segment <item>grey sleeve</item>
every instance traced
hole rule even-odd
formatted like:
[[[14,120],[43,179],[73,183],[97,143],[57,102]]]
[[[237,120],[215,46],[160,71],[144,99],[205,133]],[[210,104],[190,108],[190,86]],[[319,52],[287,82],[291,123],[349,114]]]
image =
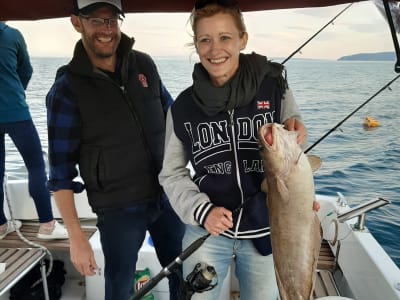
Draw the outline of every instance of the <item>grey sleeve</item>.
[[[290,118],[294,118],[300,121],[302,121],[302,120],[298,106],[294,99],[293,93],[290,89],[286,89],[283,99],[281,107],[281,123],[285,123],[283,122]]]
[[[173,129],[172,115],[171,115],[170,109],[167,114],[167,123],[164,158],[162,170],[159,175],[159,180],[165,191],[173,208],[185,224],[199,225],[199,223],[195,221],[194,216],[195,209],[200,205],[210,201],[206,194],[200,192],[198,186],[193,182],[188,165],[188,160],[182,143],[176,135]]]
[[[304,124],[304,123],[301,116],[299,108],[296,102],[295,101],[292,91],[290,89],[286,89],[283,99],[281,107],[281,123],[284,123],[287,119],[292,118],[296,119],[300,121]],[[305,139],[300,146],[303,150],[305,150],[308,144],[307,139],[307,135]]]

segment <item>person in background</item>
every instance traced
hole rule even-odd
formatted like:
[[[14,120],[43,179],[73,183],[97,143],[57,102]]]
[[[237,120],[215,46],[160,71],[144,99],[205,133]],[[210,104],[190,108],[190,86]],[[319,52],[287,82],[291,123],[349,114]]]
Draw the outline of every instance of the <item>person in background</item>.
[[[190,18],[193,34],[193,42],[201,63],[194,64],[193,84],[179,95],[171,107],[167,120],[167,131],[171,128],[172,134],[166,137],[164,163],[159,178],[176,212],[187,225],[183,241],[184,248],[200,237],[211,234],[201,247],[183,262],[183,274],[184,278],[192,271],[197,263],[202,262],[215,267],[219,284],[223,281],[233,260],[235,264],[235,273],[238,279],[241,299],[262,300],[277,299],[278,295],[269,235],[268,213],[261,185],[264,176],[257,138],[258,128],[264,124],[275,122],[285,124],[286,129],[296,131],[298,144],[305,143],[306,131],[292,93],[288,87],[283,66],[255,53],[243,54],[248,38],[242,14],[235,0],[197,0]],[[192,299],[211,300],[218,299],[222,285],[218,284],[214,289],[195,294]],[[192,178],[187,167],[189,160],[195,174]]]
[[[165,267],[181,253],[181,243],[184,231],[184,225],[172,209],[158,181],[158,174],[161,169],[164,150],[165,126],[165,117],[168,106],[172,103],[172,98],[162,83],[154,62],[148,54],[132,49],[135,40],[122,33],[120,28],[124,15],[120,0],[99,1],[87,0],[76,0],[74,11],[70,18],[73,28],[82,35],[75,47],[73,57],[69,64],[59,69],[56,80],[46,98],[48,126],[50,172],[48,186],[52,191],[70,238],[70,259],[81,275],[90,276],[95,274],[97,266],[92,249],[81,228],[74,201],[74,194],[86,190],[89,203],[97,218],[97,225],[105,261],[105,300],[126,300],[132,293],[134,275],[139,250],[145,238],[146,230],[150,232],[160,264]],[[180,277],[174,273],[169,275],[170,299],[177,299]],[[75,179],[78,175],[78,168],[84,184]]]
[[[25,98],[25,92],[33,72],[24,38],[18,30],[9,26],[4,22],[0,22],[0,184],[0,240],[8,234],[21,227],[21,221],[7,221],[4,211],[4,189],[3,184],[5,172],[5,134],[9,136],[17,148],[23,159],[28,172],[29,195],[33,198],[40,224],[37,237],[44,240],[68,238],[66,229],[54,219],[51,204],[50,194],[46,187],[47,178],[40,139],[31,117],[28,105]]]

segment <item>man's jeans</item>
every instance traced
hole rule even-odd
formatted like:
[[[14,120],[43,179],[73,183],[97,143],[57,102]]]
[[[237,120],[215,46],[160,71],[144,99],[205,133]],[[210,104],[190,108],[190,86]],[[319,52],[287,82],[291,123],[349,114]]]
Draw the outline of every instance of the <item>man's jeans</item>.
[[[172,209],[168,201],[164,200],[162,204],[161,215],[156,205],[139,205],[132,208],[115,210],[104,213],[98,213],[98,221],[97,225],[99,229],[102,247],[105,259],[105,300],[127,300],[133,287],[133,280],[138,256],[138,252],[145,238],[146,230],[148,230],[152,239],[160,264],[164,267],[174,260],[182,251],[182,240],[184,232],[184,225]],[[174,300],[178,299],[178,292],[180,284],[180,276],[172,273],[169,277],[170,299]]]

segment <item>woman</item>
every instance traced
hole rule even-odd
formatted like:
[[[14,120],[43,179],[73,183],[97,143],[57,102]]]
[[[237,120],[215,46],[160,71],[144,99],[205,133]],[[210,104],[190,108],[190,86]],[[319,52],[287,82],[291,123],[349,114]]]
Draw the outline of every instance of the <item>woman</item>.
[[[69,238],[66,229],[54,219],[51,204],[50,194],[46,187],[47,180],[40,139],[32,119],[25,96],[25,92],[33,72],[25,41],[20,31],[0,21],[0,136],[0,240],[4,238],[10,233],[20,228],[22,224],[19,220],[7,221],[3,208],[4,197],[3,182],[5,171],[5,134],[10,137],[23,159],[28,172],[29,195],[33,198],[40,224],[37,237],[44,240],[61,239]]]
[[[193,85],[179,95],[171,109],[169,126],[173,128],[171,135],[166,139],[166,151],[160,180],[176,212],[187,225],[183,243],[184,248],[200,237],[210,233],[211,237],[183,263],[185,277],[192,271],[197,263],[202,262],[215,267],[220,284],[226,276],[232,259],[235,263],[235,272],[239,282],[240,298],[245,300],[278,299],[269,235],[268,214],[265,202],[265,195],[260,188],[263,176],[263,169],[258,149],[257,130],[262,124],[274,122],[284,123],[287,129],[298,131],[298,144],[305,142],[306,131],[301,121],[298,109],[284,77],[282,65],[267,61],[266,57],[255,54],[245,55],[240,53],[246,46],[248,38],[242,15],[235,1],[197,1],[191,15],[191,23],[194,36],[194,45],[201,61],[194,66]],[[218,299],[222,283],[212,290],[194,295],[193,299]],[[193,180],[186,166],[189,160],[194,170]]]

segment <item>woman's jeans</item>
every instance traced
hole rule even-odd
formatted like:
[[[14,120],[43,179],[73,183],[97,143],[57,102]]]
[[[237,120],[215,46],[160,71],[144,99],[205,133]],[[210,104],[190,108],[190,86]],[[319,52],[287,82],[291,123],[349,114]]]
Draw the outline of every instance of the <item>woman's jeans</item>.
[[[203,245],[184,261],[183,266],[183,273],[185,280],[190,271],[191,273],[197,263],[205,263],[214,267],[218,277],[218,283],[216,287],[209,291],[201,293],[196,293],[192,296],[191,300],[217,300],[221,291],[222,285],[232,261],[234,261],[235,273],[239,283],[240,300],[276,300],[278,296],[278,292],[276,282],[272,255],[263,256],[258,253],[251,240],[239,240],[231,239],[221,236],[216,237],[210,236],[205,241]],[[187,248],[193,241],[208,233],[202,227],[198,226],[186,225],[186,230],[183,241],[183,247]]]
[[[50,194],[46,187],[47,176],[46,175],[42,149],[39,136],[32,120],[28,120],[24,121],[5,123],[0,123],[0,180],[1,184],[0,189],[0,225],[5,223],[7,221],[3,211],[4,199],[3,183],[5,170],[5,134],[9,135],[23,159],[28,172],[29,192],[30,196],[33,198],[40,222],[42,223],[52,221],[53,217],[50,199]]]

